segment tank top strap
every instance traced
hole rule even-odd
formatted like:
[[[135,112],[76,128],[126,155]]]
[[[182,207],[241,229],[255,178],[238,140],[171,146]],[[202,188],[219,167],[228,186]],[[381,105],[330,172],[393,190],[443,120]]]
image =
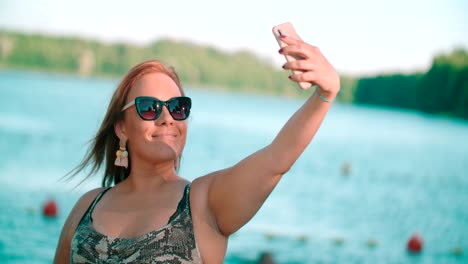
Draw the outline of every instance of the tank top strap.
[[[113,187],[107,187],[99,193],[90,205],[86,211],[83,215],[78,225],[79,226],[84,219],[89,216],[90,220],[91,218],[91,214],[95,207],[97,203],[107,191],[111,189]]]
[[[191,183],[187,184],[184,194],[185,209],[186,208],[187,208],[190,218],[191,216],[190,199],[190,190],[191,184],[189,184]]]
[[[92,211],[93,213],[94,208],[99,201],[106,192],[112,188],[110,187],[106,187],[106,189],[105,189],[101,192],[99,194],[94,200],[89,209],[87,213],[89,213],[91,216]]]
[[[183,195],[181,199],[178,204],[177,208],[175,212],[170,218],[168,222],[168,223],[172,222],[174,218],[175,218],[183,211],[187,209],[187,207],[189,207],[189,198],[190,183],[189,183],[185,186]]]
[[[185,187],[183,196],[181,202],[182,202],[181,207],[184,209],[189,208],[190,205],[189,200],[190,184],[189,182]]]

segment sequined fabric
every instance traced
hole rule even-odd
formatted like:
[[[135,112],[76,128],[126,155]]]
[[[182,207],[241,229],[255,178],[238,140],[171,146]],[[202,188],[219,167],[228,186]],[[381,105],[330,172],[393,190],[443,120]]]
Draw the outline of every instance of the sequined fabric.
[[[71,263],[162,263],[175,264],[202,263],[200,255],[195,242],[192,219],[190,210],[189,197],[190,187],[188,184],[184,191],[184,195],[179,203],[176,211],[170,218],[166,225],[158,229],[134,238],[114,238],[106,236],[96,231],[92,224],[91,214],[96,204],[101,198],[110,188],[106,189],[97,196],[79,223],[72,241],[71,250]]]

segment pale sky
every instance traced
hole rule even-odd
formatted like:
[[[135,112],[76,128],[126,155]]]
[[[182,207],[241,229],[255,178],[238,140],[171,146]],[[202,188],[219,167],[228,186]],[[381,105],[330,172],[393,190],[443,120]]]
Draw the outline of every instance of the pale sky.
[[[88,38],[109,41],[123,41],[141,44],[145,44],[163,37],[169,37],[207,44],[229,51],[247,49],[271,61],[276,65],[280,66],[284,58],[277,54],[278,47],[270,29],[275,25],[288,21],[294,24],[299,35],[306,41],[318,47],[341,73],[362,74],[403,71],[424,70],[430,65],[432,58],[436,53],[449,51],[456,47],[468,48],[468,32],[467,28],[468,0],[395,0],[391,1],[365,0],[338,1],[334,0],[290,0],[276,1],[248,0],[226,1],[205,0],[179,1],[134,0],[130,1],[90,0],[71,1],[59,0],[0,0],[0,29],[84,36]]]

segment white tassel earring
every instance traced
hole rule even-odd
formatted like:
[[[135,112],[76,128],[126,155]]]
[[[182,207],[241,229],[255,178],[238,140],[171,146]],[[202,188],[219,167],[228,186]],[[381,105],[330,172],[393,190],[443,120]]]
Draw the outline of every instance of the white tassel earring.
[[[116,151],[116,155],[115,166],[118,166],[128,168],[128,153],[126,149],[126,140],[120,140],[119,145],[119,150]]]

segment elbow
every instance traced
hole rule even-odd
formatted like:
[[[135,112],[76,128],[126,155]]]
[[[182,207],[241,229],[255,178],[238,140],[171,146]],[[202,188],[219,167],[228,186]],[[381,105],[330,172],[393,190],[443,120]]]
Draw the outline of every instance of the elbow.
[[[292,167],[292,166],[294,163],[295,162],[288,159],[289,158],[279,156],[279,157],[276,158],[274,162],[272,162],[273,166],[272,167],[272,171],[274,175],[283,175],[287,173]]]
[[[277,169],[277,173],[275,174],[283,175],[285,174],[291,169],[292,165],[292,164],[285,164],[281,166],[280,165]]]
[[[286,173],[290,170],[293,165],[295,161],[287,151],[273,151],[275,150],[270,148],[269,151],[268,167],[271,169],[271,174],[276,175],[282,175]]]

